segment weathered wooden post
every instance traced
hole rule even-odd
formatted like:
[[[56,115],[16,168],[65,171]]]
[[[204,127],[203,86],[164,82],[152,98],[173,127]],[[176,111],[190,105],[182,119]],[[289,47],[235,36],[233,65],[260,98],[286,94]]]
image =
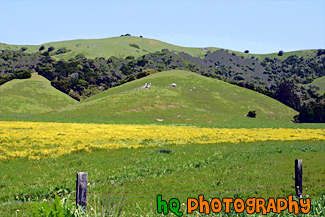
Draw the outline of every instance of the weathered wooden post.
[[[302,196],[302,159],[296,159],[295,162],[295,184],[296,196],[299,198],[303,197]]]
[[[76,206],[82,206],[84,210],[86,210],[87,202],[87,185],[88,173],[86,172],[78,172],[77,174],[76,191]]]

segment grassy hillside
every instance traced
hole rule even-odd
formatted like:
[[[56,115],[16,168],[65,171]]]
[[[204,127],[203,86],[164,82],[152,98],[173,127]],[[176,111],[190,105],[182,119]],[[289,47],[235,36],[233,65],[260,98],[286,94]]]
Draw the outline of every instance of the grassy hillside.
[[[48,112],[71,105],[75,104],[77,102],[75,100],[61,92],[51,86],[50,82],[41,76],[33,74],[31,79],[26,79],[22,80],[16,79],[6,83],[0,86],[0,116],[13,115],[28,115]]]
[[[278,56],[278,53],[264,54],[252,54],[252,56],[257,56],[261,60],[265,59],[266,57],[273,58],[277,58],[283,60],[290,56],[295,55],[300,56],[298,57],[302,57],[309,58],[315,56],[317,54],[317,50],[300,50],[298,51],[284,52],[283,56]]]
[[[203,56],[206,52],[199,48],[189,48],[177,46],[160,41],[151,39],[147,39],[138,37],[129,36],[127,37],[117,37],[101,39],[75,40],[68,41],[54,42],[43,44],[46,50],[49,46],[54,46],[56,50],[64,47],[71,50],[70,52],[64,54],[56,55],[56,59],[68,59],[74,57],[78,54],[84,54],[88,58],[104,57],[107,58],[111,56],[121,57],[132,56],[138,57],[148,53],[152,53],[163,49],[167,49],[178,52],[184,51],[194,56]],[[28,48],[27,52],[37,52],[41,45],[29,45],[27,46],[23,45]],[[1,44],[2,49],[19,49],[23,46],[11,45],[7,45]],[[209,48],[210,52],[218,49],[216,48]],[[131,46],[132,44],[140,47],[138,48]]]
[[[312,83],[305,84],[301,84],[301,86],[305,87],[303,88],[308,88],[310,85],[315,86],[321,88],[318,91],[319,94],[324,94],[325,92],[325,76],[321,76],[323,77],[320,77],[316,79],[314,79]]]
[[[320,90],[318,91],[320,94],[324,94],[325,92],[325,76],[318,78],[314,80],[311,84],[320,88]]]
[[[212,51],[220,50],[220,48],[208,47],[208,49],[183,47],[170,44],[157,40],[130,36],[126,37],[117,37],[100,39],[75,40],[56,42],[52,42],[44,44],[46,50],[49,46],[54,46],[56,50],[64,47],[72,51],[67,53],[54,56],[57,59],[68,59],[74,57],[78,54],[84,54],[88,58],[104,57],[107,58],[111,56],[121,57],[132,56],[139,57],[145,54],[163,50],[164,49],[169,49],[170,51],[181,52],[185,52],[196,57],[203,57],[207,51]],[[257,57],[261,60],[267,57],[282,59],[284,59],[291,55],[296,55],[306,57],[310,57],[315,55],[317,51],[315,50],[303,50],[301,51],[285,52],[283,56],[279,57],[277,53],[265,54],[247,54],[235,51],[229,51],[248,58],[253,56]],[[41,45],[8,45],[0,43],[0,49],[11,49],[18,50],[22,47],[26,47],[29,49],[25,52],[37,52]],[[134,47],[136,44],[139,48]]]
[[[43,117],[51,120],[69,122],[73,121],[78,122],[117,123],[127,123],[148,124],[152,123],[171,124],[180,124],[219,125],[226,126],[231,123],[234,126],[243,126],[259,124],[285,123],[289,123],[296,112],[275,100],[258,93],[214,79],[205,77],[191,72],[174,70],[157,73],[147,77],[127,83],[121,86],[116,87],[91,97],[74,106],[62,109],[57,112],[53,112]],[[251,110],[257,111],[257,119],[249,118],[244,116]],[[141,88],[146,83],[153,83],[149,89]],[[171,83],[176,83],[179,87],[171,87]]]

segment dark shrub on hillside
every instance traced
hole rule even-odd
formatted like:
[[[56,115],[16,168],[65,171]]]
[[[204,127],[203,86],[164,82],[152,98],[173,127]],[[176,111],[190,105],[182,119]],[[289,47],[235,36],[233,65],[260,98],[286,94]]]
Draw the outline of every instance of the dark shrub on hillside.
[[[9,79],[5,78],[1,77],[3,78],[0,78],[0,85],[1,85],[7,82]]]
[[[7,82],[8,80],[1,78],[0,79],[0,85],[1,85]]]
[[[137,74],[136,74],[135,78],[138,79],[143,78],[141,77],[145,77],[152,74],[156,73],[158,71],[151,69],[146,69],[142,71]]]
[[[85,58],[85,55],[81,54],[78,54],[74,57],[77,59],[81,59]]]
[[[52,46],[51,45],[48,49],[48,52],[50,52],[54,50],[55,48]]]
[[[244,53],[249,53],[249,50],[245,50]]]
[[[303,106],[300,111],[299,115],[294,116],[294,122],[299,123],[325,123],[325,105],[321,103],[310,103],[310,104]]]
[[[139,49],[141,48],[136,44],[129,44],[129,46]]]
[[[137,61],[136,65],[139,66],[143,67],[149,62],[147,61],[149,60],[141,59]]]
[[[26,79],[31,77],[31,73],[29,71],[25,70],[18,72],[17,77],[19,79]]]
[[[130,75],[128,76],[124,79],[118,82],[115,86],[118,86],[126,83],[137,79],[136,78],[134,75]]]
[[[67,94],[68,94],[71,88],[70,87],[69,83],[67,79],[63,79],[59,80],[55,79],[56,80],[51,81],[51,85],[57,89]]]
[[[145,77],[151,74],[146,71],[143,71],[141,72],[137,74],[136,74],[135,78],[138,79]]]
[[[317,56],[320,56],[325,54],[325,49],[319,49],[317,52]]]
[[[77,100],[78,101],[80,101],[81,98],[78,92],[72,91],[70,91],[69,96]]]
[[[41,51],[45,49],[46,48],[42,45],[39,49],[39,51]]]
[[[278,53],[278,56],[283,56],[284,53],[281,49]]]
[[[50,56],[48,51],[46,51],[41,54],[41,55],[49,58],[49,56]]]
[[[129,60],[134,60],[136,58],[133,56],[128,56],[124,59]]]
[[[65,48],[61,48],[59,49],[54,53],[58,55],[59,54],[61,54],[69,52],[71,50],[69,50]]]
[[[27,50],[29,48],[25,47],[21,47],[20,51],[23,52]]]
[[[240,76],[241,75],[236,75],[234,78],[234,80],[238,81],[245,80],[244,77]]]
[[[300,100],[299,96],[295,93],[296,86],[293,83],[293,82],[286,80],[283,81],[277,85],[273,98],[294,109],[298,111],[300,108]]]
[[[254,111],[249,111],[247,115],[245,116],[252,118],[256,118],[256,112]]]

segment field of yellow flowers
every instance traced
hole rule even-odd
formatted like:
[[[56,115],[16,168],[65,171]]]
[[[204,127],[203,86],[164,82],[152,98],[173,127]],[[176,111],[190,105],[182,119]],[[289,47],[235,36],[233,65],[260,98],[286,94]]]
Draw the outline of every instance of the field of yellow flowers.
[[[136,148],[151,145],[159,146],[166,144],[204,144],[251,142],[274,140],[282,141],[295,140],[307,140],[316,141],[325,140],[325,129],[291,129],[281,128],[277,129],[267,128],[253,128],[249,129],[243,128],[238,129],[216,128],[204,128],[185,126],[167,126],[145,125],[122,125],[59,123],[29,122],[12,122],[0,121],[0,160],[13,159],[20,157],[28,157],[29,159],[52,158],[58,157],[72,152],[81,150],[90,151],[94,149],[115,149],[124,147],[131,148]]]

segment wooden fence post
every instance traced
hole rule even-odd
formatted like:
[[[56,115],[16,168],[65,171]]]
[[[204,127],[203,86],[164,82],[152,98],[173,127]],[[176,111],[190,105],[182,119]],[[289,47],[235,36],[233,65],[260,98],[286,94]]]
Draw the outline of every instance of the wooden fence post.
[[[76,206],[82,206],[84,210],[86,210],[87,202],[87,185],[88,173],[86,172],[78,172],[77,174],[76,191]]]
[[[296,196],[299,198],[303,197],[302,196],[302,159],[296,159],[295,162],[295,184]]]

